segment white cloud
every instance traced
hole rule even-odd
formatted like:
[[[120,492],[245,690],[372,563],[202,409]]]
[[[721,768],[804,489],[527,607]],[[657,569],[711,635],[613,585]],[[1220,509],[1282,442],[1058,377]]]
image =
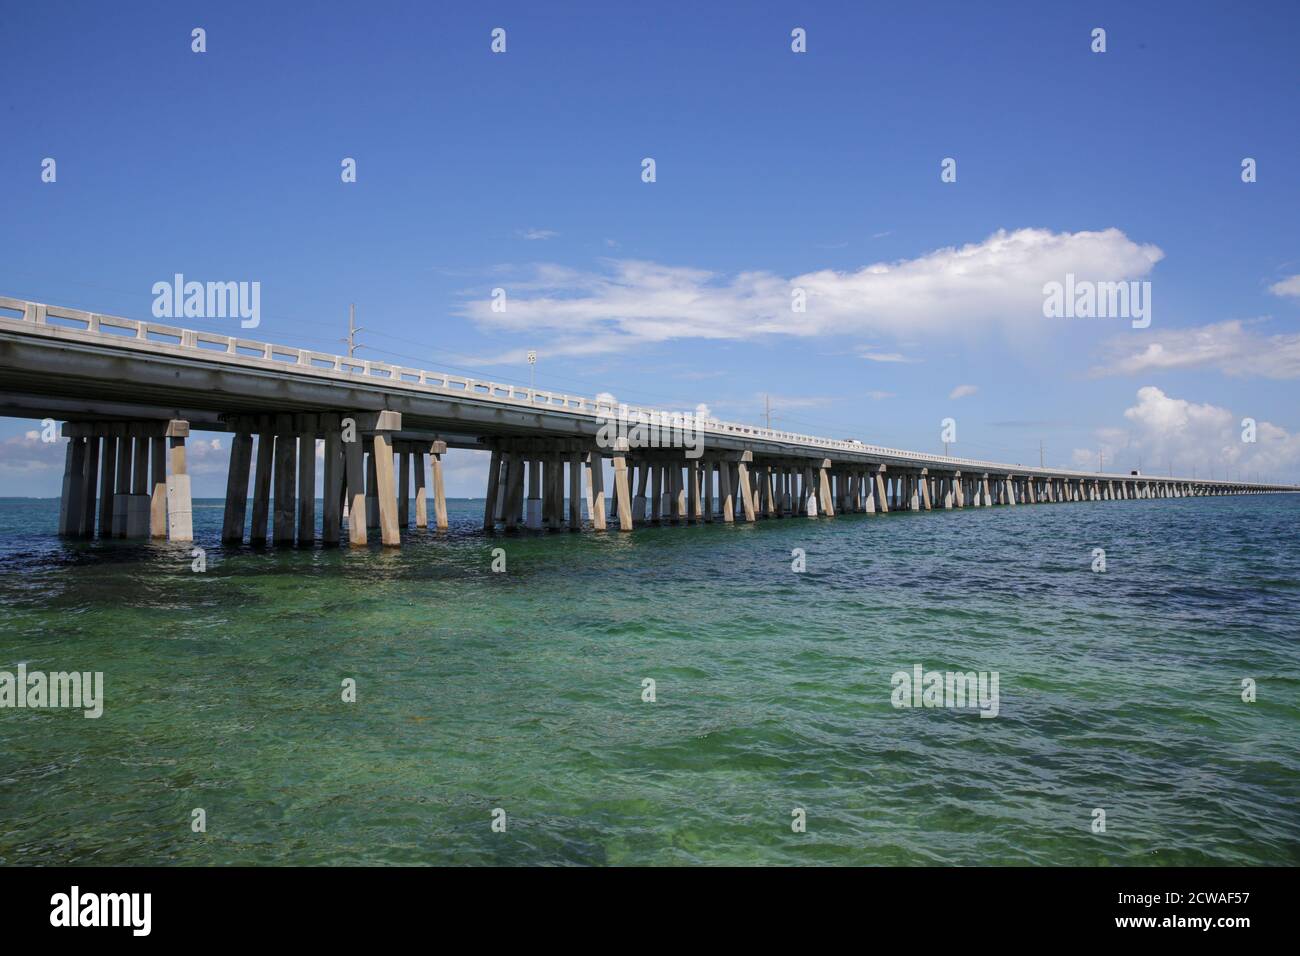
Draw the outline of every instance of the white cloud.
[[[1257,475],[1262,479],[1290,483],[1295,481],[1295,472],[1300,466],[1300,435],[1292,435],[1283,428],[1263,420],[1257,420],[1255,443],[1242,442],[1243,415],[1219,406],[1172,397],[1153,385],[1138,389],[1136,403],[1124,411],[1127,426],[1098,429],[1098,448],[1073,450],[1072,460],[1079,467],[1097,468],[1099,452],[1104,454],[1107,470],[1135,467],[1140,458],[1146,473],[1165,474],[1171,468],[1178,477],[1225,477],[1230,466],[1233,479]]]
[[[910,363],[915,361],[898,352],[882,353],[868,351],[861,354],[862,358],[870,361],[884,363]]]
[[[1263,335],[1253,330],[1258,321],[1232,320],[1194,328],[1163,331],[1150,331],[1111,340],[1106,347],[1107,360],[1092,370],[1094,375],[1137,374],[1155,370],[1171,370],[1211,366],[1231,376],[1256,376],[1277,379],[1300,378],[1300,334]]]
[[[1137,244],[1116,228],[1096,232],[1056,233],[1043,229],[1001,230],[979,242],[936,250],[914,259],[874,263],[848,273],[825,269],[790,277],[757,270],[725,277],[703,269],[627,259],[604,259],[598,272],[541,263],[519,281],[501,283],[510,292],[509,309],[494,313],[486,296],[464,302],[460,312],[480,325],[498,330],[549,334],[556,339],[548,351],[572,355],[594,354],[678,339],[735,339],[769,335],[815,336],[837,334],[879,335],[896,340],[927,336],[986,336],[991,328],[1004,331],[1042,323],[1042,285],[1073,272],[1077,279],[1120,281],[1147,275],[1164,254],[1157,246]],[[803,288],[807,295],[807,312],[791,311],[792,289]]]
[[[949,399],[958,399],[976,394],[978,391],[978,387],[973,385],[964,384],[956,387],[950,392]]]
[[[30,487],[23,485],[19,493],[24,496],[44,497],[59,493],[52,482],[62,473],[65,458],[66,442],[61,440],[49,443],[41,441],[39,430],[30,430],[20,435],[14,435],[0,443],[0,476],[33,479]]]
[[[544,229],[522,229],[517,231],[517,235],[524,240],[533,241],[542,241],[551,239],[556,237],[560,234],[554,230]]]
[[[1300,275],[1294,275],[1273,284],[1269,287],[1269,291],[1273,294],[1279,296],[1291,296],[1300,297]]]

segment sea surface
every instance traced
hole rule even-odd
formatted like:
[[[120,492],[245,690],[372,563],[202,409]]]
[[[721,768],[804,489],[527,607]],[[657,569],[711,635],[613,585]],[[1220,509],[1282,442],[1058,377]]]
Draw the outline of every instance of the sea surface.
[[[57,538],[57,501],[0,499],[0,671],[102,671],[105,701],[99,720],[72,710],[0,709],[0,864],[996,864],[1161,865],[1300,864],[1300,495],[1042,505],[614,532],[483,534],[481,501],[452,501],[449,532],[410,531],[400,549],[221,547],[219,501],[195,502],[196,545],[205,550],[206,571],[193,571],[190,546]],[[990,720],[967,708],[894,708],[892,674],[923,669],[998,672],[999,712]],[[1105,549],[1106,572],[1093,572],[1094,548]],[[1255,680],[1257,700],[1243,702],[1243,679]],[[343,701],[344,679],[356,680],[356,702]],[[504,549],[505,572],[492,571],[494,548]],[[201,807],[207,832],[191,828]],[[801,548],[807,570],[791,570]]]

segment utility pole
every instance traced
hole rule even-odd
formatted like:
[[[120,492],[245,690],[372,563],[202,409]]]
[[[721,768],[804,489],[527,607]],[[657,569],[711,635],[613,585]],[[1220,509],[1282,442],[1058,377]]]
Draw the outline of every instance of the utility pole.
[[[1040,469],[1045,467],[1044,464],[1044,451],[1043,442],[1040,438]]]
[[[1104,451],[1099,448],[1099,474],[1104,473]]]
[[[348,346],[348,357],[351,359],[354,355],[356,349],[364,347],[356,344],[355,339],[356,333],[364,329],[355,325],[355,305],[351,304],[349,308],[349,330],[347,338],[339,340]]]
[[[765,393],[765,417],[766,427],[769,431],[771,428],[771,410],[770,395]]]

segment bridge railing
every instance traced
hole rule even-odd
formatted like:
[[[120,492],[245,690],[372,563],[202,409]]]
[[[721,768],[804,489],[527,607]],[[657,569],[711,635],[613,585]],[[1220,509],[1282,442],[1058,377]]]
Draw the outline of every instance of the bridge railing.
[[[599,418],[618,415],[701,428],[707,433],[828,451],[848,452],[870,457],[990,471],[1103,480],[1126,480],[1135,477],[1127,474],[1091,473],[1043,467],[1036,468],[982,460],[917,452],[725,421],[710,417],[699,419],[692,413],[666,411],[467,377],[269,343],[261,341],[0,296],[0,319],[45,326],[63,327],[115,340],[129,340],[216,356],[267,361],[283,367],[312,373],[331,372],[389,381],[397,384],[457,393],[482,400],[554,409]],[[1196,481],[1155,476],[1139,476],[1142,481]],[[1197,483],[1245,486],[1253,483],[1201,480]]]

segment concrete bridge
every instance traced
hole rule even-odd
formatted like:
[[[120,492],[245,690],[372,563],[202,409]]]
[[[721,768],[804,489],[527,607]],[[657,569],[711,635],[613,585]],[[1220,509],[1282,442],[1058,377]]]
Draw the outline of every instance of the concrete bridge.
[[[269,530],[274,543],[311,542],[317,537],[316,442],[324,441],[321,541],[365,546],[376,530],[384,545],[397,546],[413,515],[416,527],[428,527],[431,496],[435,528],[447,527],[441,457],[449,447],[489,450],[483,528],[632,529],[640,524],[749,521],[790,517],[1130,499],[1294,492],[1297,486],[1038,468],[907,451],[659,411],[78,310],[0,297],[0,416],[61,419],[67,441],[59,529],[64,535],[192,539],[191,496],[184,444],[191,428],[232,433],[222,540],[266,542]],[[647,446],[642,440],[663,430],[669,439]],[[612,488],[605,489],[605,458],[612,462]],[[614,420],[630,425],[628,434],[612,433]]]

